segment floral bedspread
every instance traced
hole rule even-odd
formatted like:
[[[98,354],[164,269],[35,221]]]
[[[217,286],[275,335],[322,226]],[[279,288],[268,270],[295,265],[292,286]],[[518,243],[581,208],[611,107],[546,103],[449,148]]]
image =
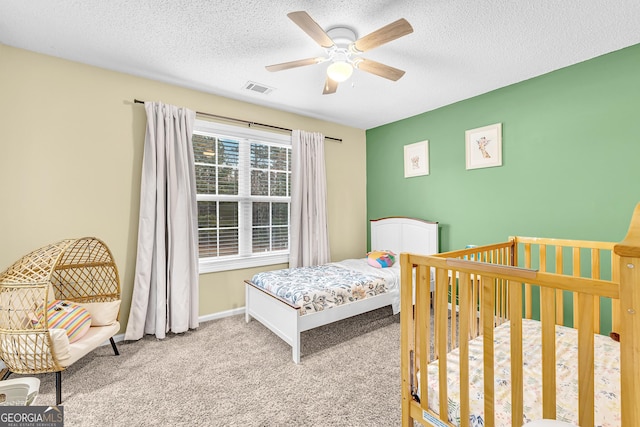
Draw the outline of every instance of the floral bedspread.
[[[605,336],[595,334],[595,349],[594,362],[596,399],[595,400],[595,426],[620,426],[620,354],[619,343]],[[557,420],[578,425],[577,344],[577,330],[556,325],[557,401]],[[542,418],[542,358],[540,321],[523,319],[524,376],[524,417],[523,424],[528,421]],[[511,391],[509,337],[509,322],[496,327],[494,334],[495,380],[494,390],[495,398],[495,426],[511,426]],[[470,426],[484,426],[483,379],[483,361],[482,338],[471,340],[469,347],[470,369]],[[448,354],[448,418],[455,426],[460,424],[459,401],[459,352],[455,350]],[[438,368],[436,362],[430,364],[428,370],[428,405],[435,413],[439,412],[438,383]]]
[[[300,307],[300,315],[316,312],[388,292],[397,292],[399,300],[399,281],[400,269],[396,267],[384,268],[375,268],[368,265],[365,259],[354,259],[317,266],[286,269],[258,273],[250,280],[253,284],[289,302],[293,306]]]

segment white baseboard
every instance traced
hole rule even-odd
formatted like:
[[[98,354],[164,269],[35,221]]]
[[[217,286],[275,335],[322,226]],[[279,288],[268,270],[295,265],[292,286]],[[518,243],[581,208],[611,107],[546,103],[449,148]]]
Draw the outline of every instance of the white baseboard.
[[[204,322],[212,320],[219,319],[245,313],[245,306],[233,309],[207,315],[198,317],[200,322]]]
[[[228,317],[245,313],[245,307],[241,307],[233,309],[220,312],[206,315],[202,316],[199,316],[198,321],[201,323],[209,321]],[[119,342],[124,341],[124,334],[118,334],[113,337],[115,342]],[[109,341],[105,341],[102,345],[109,345],[110,343]]]

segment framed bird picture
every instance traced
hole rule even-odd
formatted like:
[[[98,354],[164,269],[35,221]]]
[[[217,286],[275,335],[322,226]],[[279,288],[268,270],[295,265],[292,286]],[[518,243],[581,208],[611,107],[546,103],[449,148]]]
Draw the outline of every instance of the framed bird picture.
[[[501,123],[490,125],[465,131],[466,143],[466,170],[472,169],[502,166],[502,150]]]

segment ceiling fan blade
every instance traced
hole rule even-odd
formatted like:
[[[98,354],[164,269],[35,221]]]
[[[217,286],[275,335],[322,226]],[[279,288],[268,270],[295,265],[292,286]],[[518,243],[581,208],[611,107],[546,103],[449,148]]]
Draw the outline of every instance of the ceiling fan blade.
[[[363,71],[368,72],[387,79],[391,80],[396,81],[402,77],[405,73],[405,71],[396,68],[371,60],[361,58],[357,63],[356,61],[355,67]]]
[[[338,82],[336,82],[328,77],[327,77],[324,85],[323,94],[331,94],[336,92],[338,86]]]
[[[406,35],[412,33],[413,29],[409,22],[403,18],[400,19],[381,28],[359,39],[353,43],[353,47],[359,52],[364,52],[372,49]]]
[[[327,48],[334,46],[334,42],[318,24],[304,11],[293,12],[288,13],[287,16],[322,47]]]
[[[326,59],[322,57],[313,57],[315,58],[310,58],[293,61],[282,63],[270,65],[265,67],[267,70],[273,72],[278,71],[304,66],[316,64],[324,61]]]

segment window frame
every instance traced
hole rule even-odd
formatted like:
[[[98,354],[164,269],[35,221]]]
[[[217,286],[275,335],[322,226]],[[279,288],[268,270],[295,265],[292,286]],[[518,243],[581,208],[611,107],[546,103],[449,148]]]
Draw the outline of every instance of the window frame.
[[[284,135],[252,128],[247,128],[214,122],[197,118],[194,124],[194,133],[206,133],[218,136],[241,140],[240,143],[249,145],[253,141],[282,146],[291,149],[291,134]],[[286,250],[271,251],[264,255],[251,254],[216,257],[199,258],[199,274],[233,270],[288,263],[290,247]],[[291,196],[254,196],[250,197],[200,194],[196,196],[197,201],[210,200],[223,201],[227,199],[239,200],[238,226],[239,242],[240,247],[251,240],[240,238],[246,233],[252,234],[252,211],[246,207],[251,206],[251,202],[285,202],[291,204]],[[246,177],[248,181],[245,185],[250,186],[250,172],[246,172]],[[288,240],[290,245],[290,231],[291,221],[289,216],[289,235]]]

